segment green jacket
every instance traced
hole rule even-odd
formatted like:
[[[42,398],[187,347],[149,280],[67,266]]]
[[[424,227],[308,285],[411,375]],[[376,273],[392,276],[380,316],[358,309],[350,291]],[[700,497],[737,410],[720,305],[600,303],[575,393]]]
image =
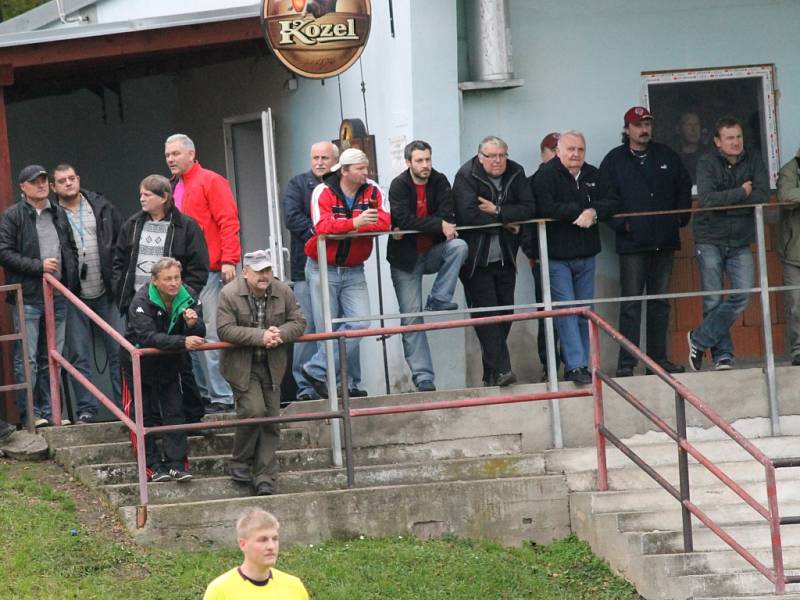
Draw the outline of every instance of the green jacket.
[[[255,308],[250,299],[250,290],[244,277],[238,277],[226,285],[220,293],[217,314],[217,332],[220,340],[239,346],[222,350],[220,369],[223,376],[234,389],[242,392],[247,390],[250,382],[253,354],[253,347],[263,346],[263,335],[265,330],[253,325],[256,321]],[[266,351],[267,361],[274,391],[279,389],[287,367],[287,355],[286,344],[293,341],[304,333],[306,323],[305,318],[290,287],[280,281],[274,279],[267,290],[266,318],[267,326],[279,327],[284,344]]]
[[[780,209],[778,240],[777,251],[782,261],[800,267],[800,155],[783,165],[779,173],[777,184],[779,202],[793,202],[795,206],[785,206]]]

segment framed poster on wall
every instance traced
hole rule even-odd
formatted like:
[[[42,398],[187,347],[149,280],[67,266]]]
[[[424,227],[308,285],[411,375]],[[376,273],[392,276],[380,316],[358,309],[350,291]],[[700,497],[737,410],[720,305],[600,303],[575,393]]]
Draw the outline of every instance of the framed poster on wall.
[[[715,121],[724,116],[733,116],[742,123],[746,150],[760,153],[769,173],[771,188],[775,188],[780,162],[777,133],[774,64],[667,71],[642,72],[642,104],[647,107],[655,117],[653,139],[669,145],[681,155],[694,180],[694,169],[697,159],[704,153],[715,149],[713,141]]]

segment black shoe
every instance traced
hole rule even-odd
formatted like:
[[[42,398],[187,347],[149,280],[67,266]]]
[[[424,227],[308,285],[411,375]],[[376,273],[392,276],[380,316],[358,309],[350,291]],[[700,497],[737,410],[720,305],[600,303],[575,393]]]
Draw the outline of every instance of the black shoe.
[[[310,394],[302,394],[296,398],[296,401],[311,401],[319,399]]]
[[[179,468],[174,468],[169,470],[169,476],[176,481],[181,482],[186,482],[192,479],[193,476],[189,472]]]
[[[328,399],[327,383],[310,375],[304,367],[301,370],[303,375],[307,382],[311,384],[317,394],[322,398]]]
[[[164,468],[157,469],[151,474],[150,479],[151,482],[165,482],[171,480],[171,476],[169,472]]]
[[[508,386],[516,382],[517,379],[513,371],[508,370],[510,371],[498,372],[496,376],[496,385],[503,387]]]
[[[718,360],[715,364],[715,371],[722,371],[731,370],[733,367],[733,360],[729,358],[725,358]]]
[[[687,333],[688,347],[688,359],[689,365],[693,371],[700,371],[702,367],[702,363],[705,350],[698,347],[693,343],[691,338],[692,334],[692,330]]]
[[[88,413],[82,413],[78,418],[78,424],[86,424],[93,423],[97,420],[94,414]]]
[[[616,377],[619,378],[630,377],[634,375],[634,371],[633,367],[626,366],[624,367],[619,367],[616,372]]]
[[[436,387],[433,381],[425,380],[418,383],[416,387],[419,392],[429,392],[436,391]]]
[[[663,361],[658,361],[659,366],[663,369],[668,373],[673,374],[680,373],[684,373],[685,369],[682,365],[678,365],[666,360]],[[647,368],[646,373],[648,376],[653,374],[651,370]]]
[[[349,390],[349,395],[351,398],[358,397],[368,397],[368,393],[367,391],[356,388],[352,388],[350,389]]]
[[[230,472],[230,476],[233,481],[244,483],[252,483],[252,473],[251,469],[244,467],[231,467]]]
[[[800,366],[800,357],[793,357],[791,364],[793,366]]]
[[[233,407],[225,404],[213,402],[209,402],[204,405],[205,414],[216,414],[233,411]]]
[[[268,496],[274,494],[274,489],[271,483],[265,481],[256,485],[255,490],[255,496]]]
[[[434,298],[429,297],[426,303],[424,310],[427,311],[449,311],[458,309],[458,304],[454,302],[447,302],[435,300]]]
[[[566,373],[566,379],[573,382],[577,385],[587,385],[592,383],[592,377],[590,373],[586,367],[579,367],[581,368],[572,369]]]
[[[483,380],[484,387],[492,387],[497,385],[497,373],[490,373],[486,375]]]

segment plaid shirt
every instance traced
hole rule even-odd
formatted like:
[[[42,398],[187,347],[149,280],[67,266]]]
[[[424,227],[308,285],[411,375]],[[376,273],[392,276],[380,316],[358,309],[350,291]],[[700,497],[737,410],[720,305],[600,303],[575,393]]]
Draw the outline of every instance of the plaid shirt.
[[[254,326],[255,326],[261,329],[267,329],[266,310],[266,296],[258,297],[251,294],[251,300],[255,309],[255,319]],[[266,360],[266,349],[263,345],[256,348],[254,352],[254,358],[256,361],[263,362]]]

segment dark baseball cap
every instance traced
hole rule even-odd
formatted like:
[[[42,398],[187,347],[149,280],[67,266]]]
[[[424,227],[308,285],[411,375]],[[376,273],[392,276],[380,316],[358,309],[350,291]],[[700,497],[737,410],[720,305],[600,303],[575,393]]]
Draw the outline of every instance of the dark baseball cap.
[[[639,106],[633,106],[624,114],[624,125],[627,126],[630,124],[637,124],[644,120],[653,120],[654,118],[646,107]]]
[[[25,167],[21,170],[18,176],[18,183],[31,182],[42,175],[47,176],[48,172],[43,166],[34,164]]]
[[[560,133],[556,132],[551,132],[544,137],[540,143],[540,150],[547,148],[551,150],[555,150],[557,146],[560,137]]]

